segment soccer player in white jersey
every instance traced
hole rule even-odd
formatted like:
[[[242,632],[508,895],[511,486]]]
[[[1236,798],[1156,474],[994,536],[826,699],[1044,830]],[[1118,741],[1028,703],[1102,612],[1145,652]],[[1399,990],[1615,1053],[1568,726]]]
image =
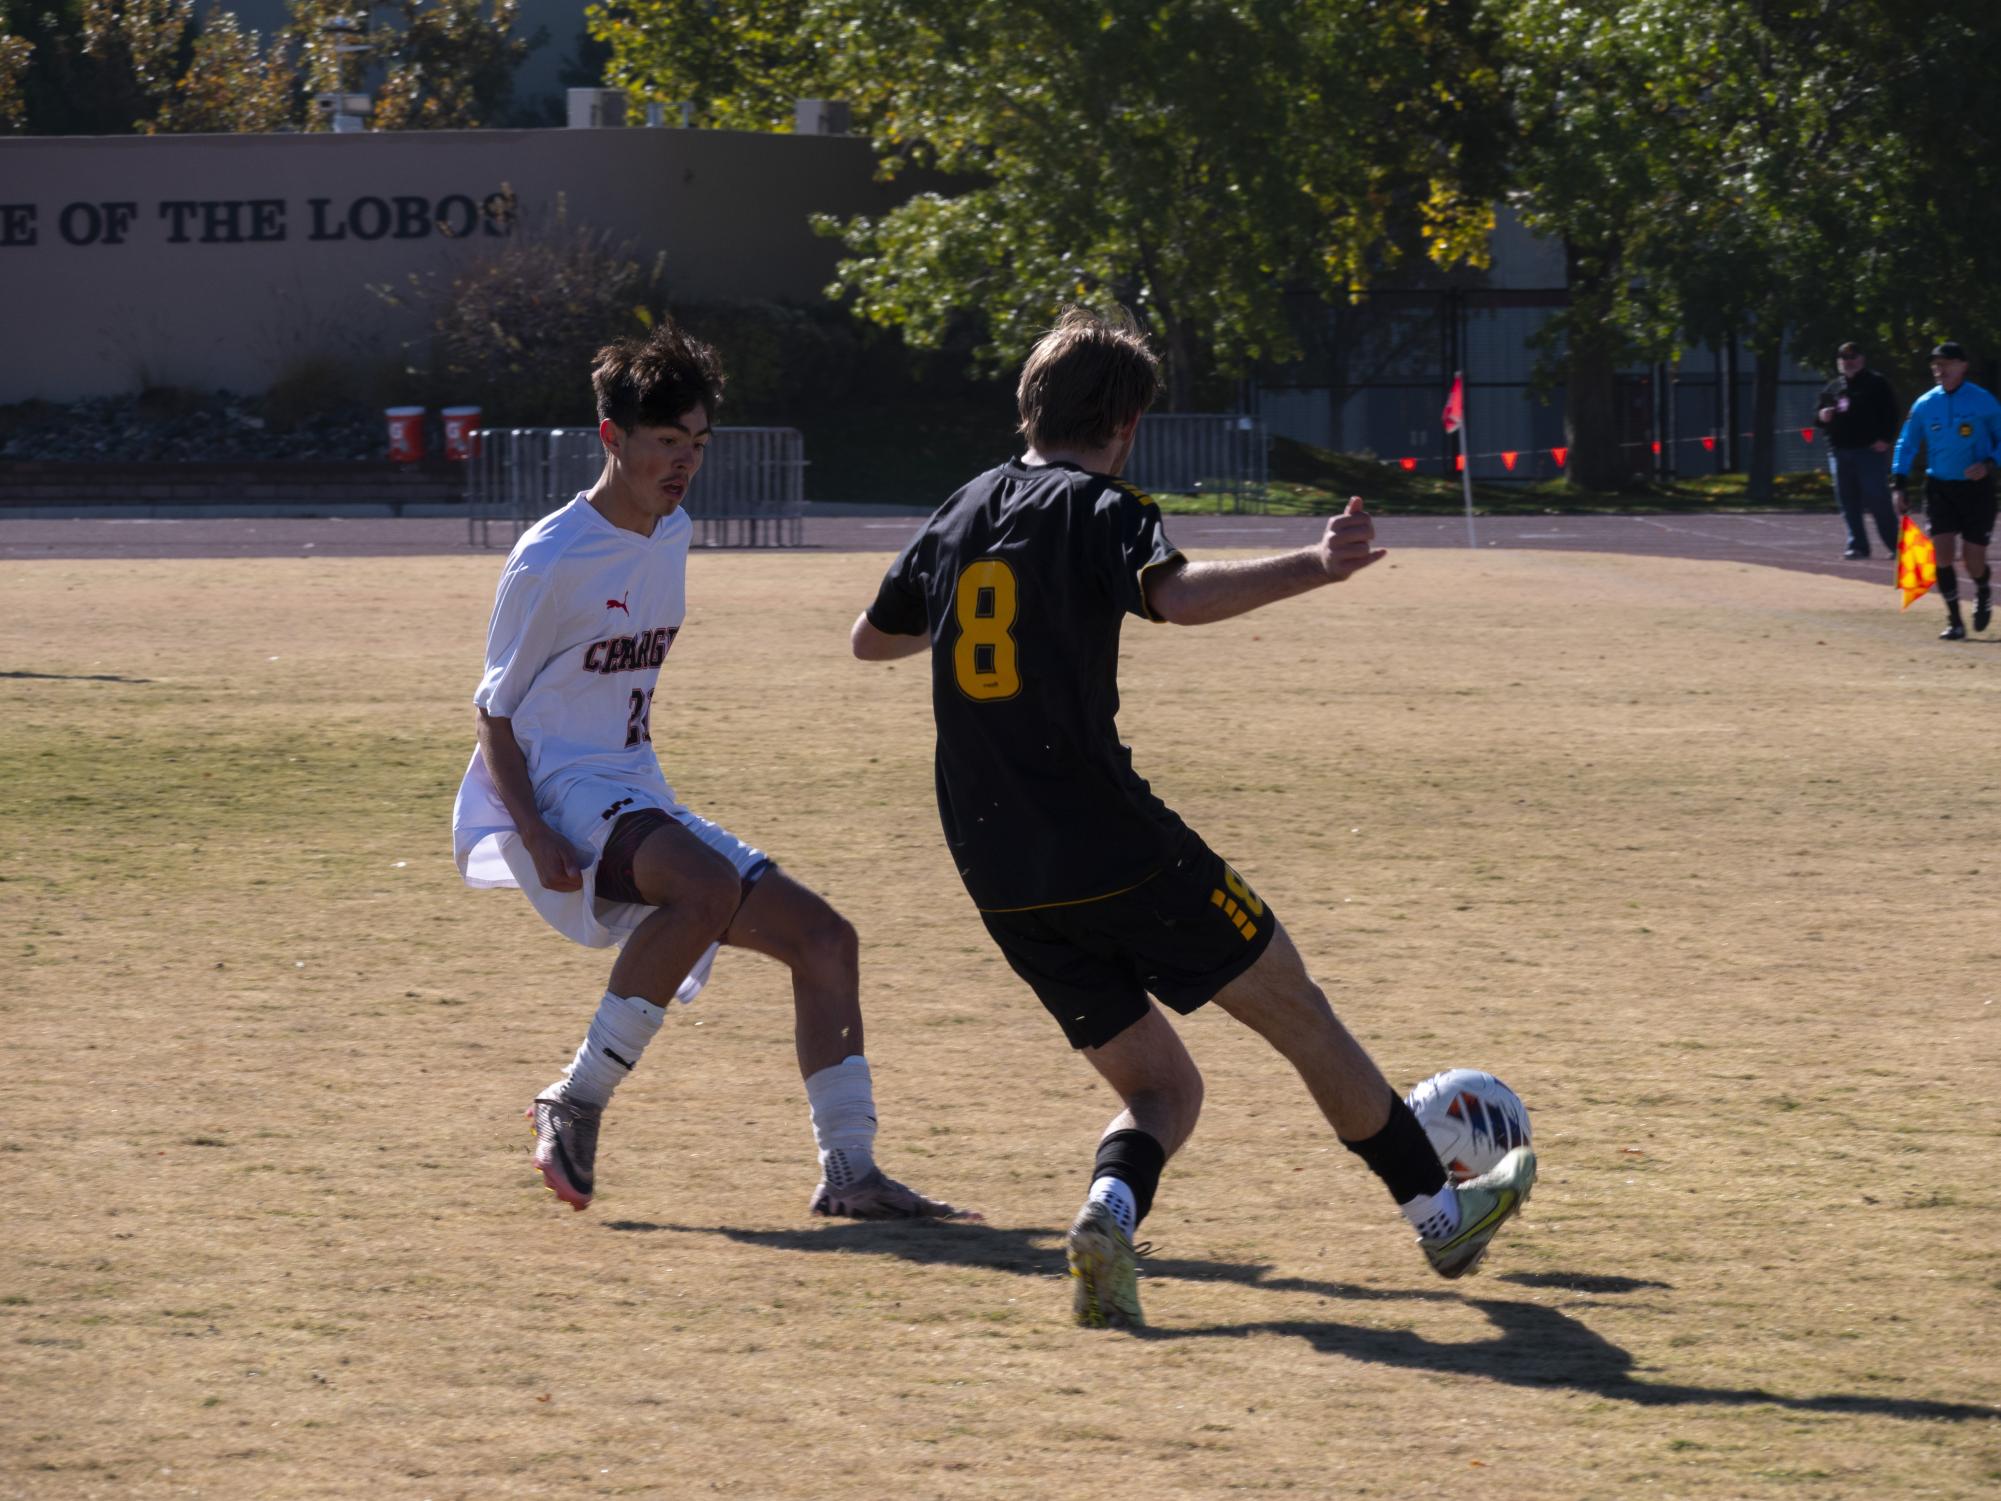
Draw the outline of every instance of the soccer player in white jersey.
[[[701,464],[724,380],[715,351],[668,323],[650,337],[601,349],[592,375],[607,463],[595,486],[526,532],[503,569],[488,635],[485,673],[475,693],[478,744],[454,805],[454,854],[469,885],[520,887],[551,926],[589,947],[621,946],[607,988],[567,1070],[529,1105],[537,1139],[532,1159],[550,1191],[579,1211],[592,1202],[599,1121],[614,1090],[636,1065],[673,999],[692,1000],[722,943],[776,957],[793,971],[796,1047],[822,1166],[810,1213],[861,1219],[978,1218],[890,1180],[873,1162],[876,1114],[863,1042],[856,932],[826,901],[779,870],[765,854],[683,806],[666,780],[650,739],[655,683],[685,617],[685,568],[692,524],[682,506]]]

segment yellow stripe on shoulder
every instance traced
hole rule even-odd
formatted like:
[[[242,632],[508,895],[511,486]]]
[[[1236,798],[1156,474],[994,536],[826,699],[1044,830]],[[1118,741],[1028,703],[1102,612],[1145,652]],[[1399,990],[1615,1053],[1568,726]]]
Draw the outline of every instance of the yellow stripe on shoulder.
[[[1156,502],[1149,494],[1122,478],[1111,477],[1110,482],[1114,487],[1143,505],[1156,506]]]

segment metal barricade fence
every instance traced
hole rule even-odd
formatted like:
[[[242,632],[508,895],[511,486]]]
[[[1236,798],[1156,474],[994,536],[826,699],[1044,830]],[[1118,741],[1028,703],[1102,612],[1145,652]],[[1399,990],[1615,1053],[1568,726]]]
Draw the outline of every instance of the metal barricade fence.
[[[1269,441],[1265,424],[1255,417],[1237,414],[1149,414],[1140,421],[1134,448],[1124,473],[1137,486],[1150,493],[1213,497],[1218,512],[1263,513],[1267,503]]]
[[[803,543],[804,473],[803,435],[796,429],[776,427],[720,427],[714,430],[701,470],[685,503],[699,546],[797,547]],[[603,469],[603,450],[596,428],[491,428],[478,431],[467,469],[468,543],[492,548],[496,526],[502,530],[500,545],[510,547],[524,530],[593,485]]]

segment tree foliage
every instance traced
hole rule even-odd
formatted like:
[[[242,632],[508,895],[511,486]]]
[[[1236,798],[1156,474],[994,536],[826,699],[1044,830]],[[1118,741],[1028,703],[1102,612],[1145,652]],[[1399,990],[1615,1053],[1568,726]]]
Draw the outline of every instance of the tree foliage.
[[[595,351],[615,337],[645,332],[661,311],[663,257],[645,258],[633,243],[571,222],[561,198],[550,213],[518,223],[513,233],[455,269],[411,273],[400,282],[372,288],[386,304],[416,310],[423,323],[422,335],[407,346],[410,376],[444,400],[478,403],[490,421],[569,425],[591,420],[589,373]]]
[[[756,0],[746,4],[723,0],[609,0],[586,11],[589,35],[611,49],[602,82],[625,91],[636,101],[691,106],[691,123],[704,127],[752,130],[787,130],[793,122],[796,98],[816,97],[824,74],[806,26],[811,0]]]
[[[1822,360],[1843,337],[1908,348],[1943,309],[1986,307],[1991,330],[1996,255],[1991,208],[2001,175],[1972,123],[1979,56],[1993,62],[2000,31],[1990,18],[1942,9],[1913,27],[1891,7],[1840,0],[1503,0],[1506,84],[1516,119],[1509,164],[1513,198],[1528,226],[1564,242],[1570,255],[1572,304],[1562,318],[1574,480],[1597,489],[1617,482],[1624,467],[1614,447],[1609,400],[1618,359],[1669,357],[1685,341],[1746,340],[1758,358],[1752,489],[1770,485],[1778,367],[1784,353]]]
[[[495,123],[511,100],[514,72],[528,52],[527,44],[510,36],[518,11],[518,0],[401,0],[402,27],[385,29],[383,54],[387,69],[371,122],[379,129],[467,129]]]
[[[26,106],[23,79],[34,52],[34,45],[25,38],[9,34],[0,36],[0,130],[11,130],[26,118]]]
[[[798,94],[843,98],[876,142],[887,177],[918,170],[950,179],[885,214],[826,226],[846,243],[837,289],[864,319],[900,329],[911,344],[934,348],[969,317],[984,326],[986,359],[1004,366],[1064,302],[1126,302],[1162,339],[1177,403],[1207,377],[1228,377],[1297,350],[1285,297],[1302,288],[1345,296],[1400,251],[1393,225],[1420,224],[1429,251],[1443,260],[1479,257],[1490,222],[1490,121],[1498,75],[1479,61],[1480,20],[1473,0],[1106,0],[1088,7],[1065,0],[768,0],[706,6],[698,0],[629,0],[595,14],[594,29],[613,46],[612,78],[651,98],[690,98],[702,118],[748,126],[780,124]]]
[[[189,63],[158,105],[156,115],[142,127],[152,133],[220,133],[273,131],[289,127],[296,115],[296,80],[290,56],[279,38],[267,50],[256,33],[243,30],[232,11],[211,11],[194,42]]]
[[[212,3],[202,10],[190,0],[0,0],[0,129],[41,134],[322,130],[330,123],[311,104],[315,94],[359,91],[373,74],[381,75],[373,124],[380,129],[469,128],[494,123],[509,107],[513,74],[529,47],[511,35],[519,0],[407,0],[374,9],[396,11],[396,22],[378,26],[348,51],[327,24],[354,12],[351,0],[292,0],[286,25],[267,37],[243,28],[234,12]]]

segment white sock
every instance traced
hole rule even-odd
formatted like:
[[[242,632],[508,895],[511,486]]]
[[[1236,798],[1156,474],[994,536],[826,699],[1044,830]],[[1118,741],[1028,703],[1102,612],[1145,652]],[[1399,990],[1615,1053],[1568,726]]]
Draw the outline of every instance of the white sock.
[[[621,997],[607,991],[563,1079],[549,1091],[585,1104],[605,1105],[618,1085],[634,1068],[664,1018],[664,1010],[639,997]]]
[[[874,1168],[872,1151],[877,1125],[869,1065],[863,1055],[851,1055],[839,1064],[817,1071],[805,1081],[822,1174],[828,1188],[837,1191],[850,1187]]]
[[[1461,1224],[1461,1214],[1455,1186],[1449,1180],[1436,1194],[1419,1196],[1399,1206],[1405,1217],[1416,1230],[1420,1238],[1434,1241],[1445,1238],[1457,1232]]]
[[[1093,1181],[1086,1201],[1108,1205],[1121,1229],[1129,1239],[1135,1234],[1138,1216],[1137,1205],[1130,1186],[1125,1180],[1110,1176],[1102,1176]]]

